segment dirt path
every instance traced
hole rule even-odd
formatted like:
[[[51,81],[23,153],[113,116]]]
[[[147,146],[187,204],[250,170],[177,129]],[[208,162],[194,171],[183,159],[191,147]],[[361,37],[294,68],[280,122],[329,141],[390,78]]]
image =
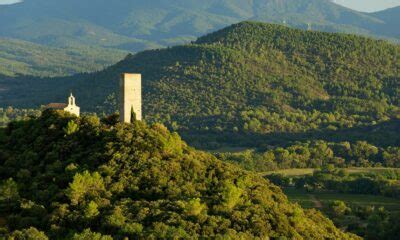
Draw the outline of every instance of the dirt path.
[[[315,195],[310,195],[310,198],[313,203],[314,203],[315,207],[316,208],[320,209],[324,207],[323,206],[320,200],[317,199]]]

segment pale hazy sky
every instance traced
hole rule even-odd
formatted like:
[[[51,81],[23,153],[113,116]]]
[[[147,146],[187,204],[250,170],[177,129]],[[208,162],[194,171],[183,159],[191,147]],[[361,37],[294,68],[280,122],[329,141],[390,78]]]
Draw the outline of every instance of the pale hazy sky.
[[[336,3],[361,11],[365,11],[369,12],[382,10],[388,8],[398,6],[400,6],[400,0],[333,0],[331,1],[336,1]],[[18,0],[0,0],[0,4],[8,4],[16,2],[18,2]]]
[[[394,7],[400,5],[400,0],[336,0],[336,3],[341,4],[350,8],[356,9],[357,10],[370,12],[375,11],[382,10],[388,8]]]
[[[9,4],[14,3],[19,1],[17,0],[0,0],[0,4]]]

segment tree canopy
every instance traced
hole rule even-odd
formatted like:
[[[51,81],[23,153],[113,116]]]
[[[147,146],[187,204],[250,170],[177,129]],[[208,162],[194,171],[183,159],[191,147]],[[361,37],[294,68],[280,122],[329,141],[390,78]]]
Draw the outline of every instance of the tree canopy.
[[[161,124],[147,126],[141,122],[122,124],[106,119],[100,120],[91,116],[78,118],[63,112],[46,111],[38,118],[10,123],[0,136],[0,230],[3,235],[40,239],[54,238],[79,239],[116,239],[145,237],[150,238],[227,238],[250,239],[261,237],[299,239],[359,239],[353,235],[344,233],[336,228],[331,221],[315,210],[303,210],[297,205],[290,203],[280,189],[261,177],[220,161],[208,153],[201,152],[187,146],[176,133],[171,133]]]

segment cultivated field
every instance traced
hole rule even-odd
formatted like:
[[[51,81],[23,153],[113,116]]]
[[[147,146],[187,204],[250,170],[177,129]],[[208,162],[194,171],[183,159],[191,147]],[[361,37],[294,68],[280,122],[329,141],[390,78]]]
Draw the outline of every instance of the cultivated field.
[[[291,176],[295,177],[298,176],[311,175],[316,169],[310,168],[307,168],[303,169],[286,169],[282,170],[270,171],[262,174],[264,175],[279,174],[281,174],[287,176]],[[349,174],[356,173],[382,173],[388,171],[395,171],[400,173],[400,168],[357,168],[353,167],[355,168],[345,168],[345,169]]]
[[[305,208],[316,208],[320,209],[326,206],[331,202],[336,200],[340,200],[344,202],[348,205],[368,206],[383,207],[387,210],[394,212],[400,211],[400,202],[398,199],[385,197],[381,196],[368,195],[356,194],[347,194],[327,192],[308,192],[304,190],[300,190],[292,188],[288,188],[283,190],[290,200],[299,204]]]

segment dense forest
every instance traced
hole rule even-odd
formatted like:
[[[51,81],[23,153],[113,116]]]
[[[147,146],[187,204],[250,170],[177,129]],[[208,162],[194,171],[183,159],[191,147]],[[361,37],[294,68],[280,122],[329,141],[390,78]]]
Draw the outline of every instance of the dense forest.
[[[290,203],[280,189],[261,177],[215,159],[212,155],[192,149],[185,144],[176,133],[171,133],[163,126],[159,124],[148,126],[141,122],[126,124],[117,123],[117,116],[110,116],[101,120],[93,116],[78,118],[63,112],[46,111],[38,118],[10,123],[7,128],[0,130],[0,235],[17,239],[87,239],[162,238],[225,238],[252,239],[256,237],[278,239],[359,239],[353,235],[344,233],[336,228],[333,223],[316,210],[303,210],[299,206]]]
[[[400,199],[400,169],[387,169],[376,172],[362,172],[350,173],[344,168],[335,168],[332,164],[327,164],[320,169],[315,171],[312,175],[296,176],[298,177],[287,176],[280,174],[271,174],[266,177],[273,182],[273,183],[282,187],[289,187],[304,188],[310,191],[325,191],[323,190],[334,191],[344,193],[376,195],[380,195]]]
[[[63,76],[75,74],[81,72],[90,72],[97,71],[109,66],[122,59],[128,53],[125,51],[91,46],[77,45],[71,45],[61,48],[51,47],[14,39],[8,39],[0,38],[0,77],[3,78],[5,77],[25,75],[46,77]]]
[[[118,85],[120,72],[138,72],[143,74],[144,98],[144,114],[147,122],[161,122],[171,129],[178,131],[188,140],[194,135],[193,143],[203,137],[208,141],[197,141],[205,148],[212,148],[212,142],[220,144],[225,141],[233,145],[237,143],[250,146],[277,145],[280,138],[287,141],[318,139],[329,141],[367,141],[372,144],[398,145],[398,137],[389,138],[386,134],[395,135],[399,125],[399,91],[400,47],[390,43],[352,35],[296,30],[277,25],[252,22],[243,22],[203,37],[191,44],[164,49],[146,51],[128,56],[121,62],[103,71],[91,74],[82,74],[69,78],[35,79],[15,79],[13,86],[5,90],[0,104],[21,107],[37,106],[52,101],[65,101],[66,94],[72,89],[77,96],[78,103],[84,110],[111,113],[117,109]]]
[[[194,0],[149,0],[145,2],[138,0],[112,2],[101,0],[93,0],[89,2],[83,2],[79,0],[59,0],[55,3],[50,0],[27,0],[15,5],[0,6],[0,29],[1,35],[30,41],[59,46],[71,41],[81,43],[98,46],[104,46],[122,49],[136,50],[141,47],[141,51],[147,46],[153,44],[167,45],[191,39],[231,24],[250,19],[272,23],[280,23],[284,21],[291,26],[306,28],[307,24],[311,23],[314,29],[341,32],[349,32],[398,38],[396,23],[396,11],[383,11],[379,13],[371,14],[358,12],[334,3],[329,0],[252,0],[205,0],[201,2]]]
[[[364,237],[367,240],[397,240],[400,233],[400,225],[398,221],[400,214],[397,212],[393,212],[382,207],[368,206],[348,205],[342,201],[332,201],[330,205],[324,209],[324,213],[332,219],[337,226],[348,231],[352,232]]]
[[[358,12],[336,4],[329,0],[233,0],[204,0],[200,3],[196,0],[150,0],[143,2],[142,0],[116,1],[93,0],[84,2],[80,0],[58,0],[55,4],[54,0],[27,0],[11,5],[0,5],[0,75],[16,75],[57,76],[97,70],[106,65],[113,64],[121,59],[121,52],[134,52],[185,43],[195,40],[199,36],[232,24],[249,19],[266,22],[284,24],[291,27],[306,29],[308,24],[312,24],[312,29],[333,32],[343,32],[368,35],[378,37],[385,37],[398,42],[400,38],[397,28],[397,18],[400,8],[392,9],[372,14]]]
[[[353,167],[385,167],[400,168],[400,157],[399,138],[397,132],[399,125],[384,128],[380,126],[384,130],[378,131],[375,129],[369,133],[360,134],[377,145],[372,144],[367,141],[349,141],[353,137],[348,133],[336,142],[332,141],[318,140],[308,140],[318,137],[306,135],[302,141],[296,141],[292,144],[292,139],[278,135],[274,138],[268,139],[278,146],[264,145],[269,141],[264,141],[260,145],[256,141],[248,142],[247,136],[235,135],[237,141],[244,140],[242,144],[250,146],[258,145],[258,148],[234,148],[230,148],[213,151],[215,156],[220,160],[238,165],[247,170],[261,172],[265,172],[282,169],[299,168],[320,168],[329,165],[342,168]],[[9,107],[5,109],[0,108],[0,127],[6,127],[9,122],[14,121],[27,120],[33,117],[38,117],[42,114],[40,110],[28,109],[16,109]],[[208,146],[216,148],[224,146],[222,144],[203,137],[190,136],[191,145]],[[105,116],[104,108],[100,108],[100,116]],[[107,100],[111,103],[115,100],[111,98]],[[83,113],[83,115],[93,115],[89,113]],[[258,139],[261,143],[262,138]],[[361,132],[365,130],[360,129]],[[348,141],[341,141],[344,139]]]
[[[37,117],[41,115],[41,111],[40,110],[30,109],[15,109],[11,107],[9,107],[5,109],[4,108],[0,108],[0,128],[3,128],[7,126],[9,122],[14,121],[28,120],[30,117]]]
[[[299,142],[289,146],[272,148],[264,151],[251,149],[238,152],[228,152],[218,153],[214,154],[221,160],[237,164],[248,170],[263,172],[271,171],[279,169],[302,168],[320,168],[329,165],[342,168],[351,167],[385,167],[400,168],[400,146],[378,147],[365,141],[357,141],[353,143],[349,142],[328,142],[320,140],[318,141],[313,141]]]

